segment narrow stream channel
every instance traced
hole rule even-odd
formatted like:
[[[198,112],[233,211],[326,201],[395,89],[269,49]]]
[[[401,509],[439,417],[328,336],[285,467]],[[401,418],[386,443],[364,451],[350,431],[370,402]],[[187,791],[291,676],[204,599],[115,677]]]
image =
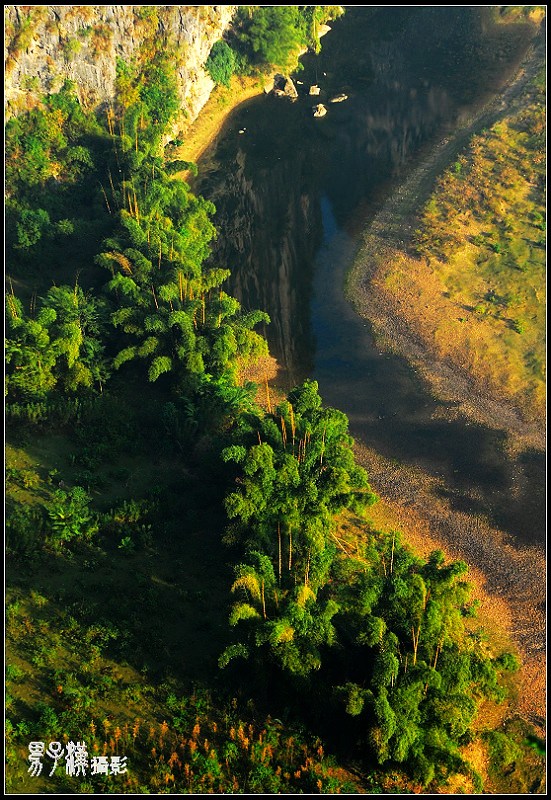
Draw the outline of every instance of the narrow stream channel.
[[[343,280],[357,253],[362,227],[369,222],[405,167],[415,161],[440,137],[457,125],[470,108],[484,101],[508,77],[526,44],[520,32],[517,38],[494,25],[487,7],[348,8],[344,18],[333,23],[320,55],[303,57],[304,69],[295,76],[300,97],[296,103],[264,95],[239,108],[199,164],[199,178],[192,188],[215,202],[219,238],[212,258],[232,270],[230,289],[246,308],[267,309],[272,321],[266,331],[271,350],[285,370],[290,386],[310,376],[318,380],[323,400],[347,413],[353,436],[386,457],[413,465],[442,478],[454,509],[485,515],[521,544],[543,544],[545,535],[545,456],[531,451],[512,461],[505,452],[506,434],[460,419],[446,420],[444,404],[433,398],[412,368],[401,358],[378,351],[367,326],[344,297]],[[313,119],[312,104],[325,101],[329,113],[323,119]],[[349,99],[334,105],[327,100],[342,91]],[[307,95],[311,83],[322,87],[319,98]]]

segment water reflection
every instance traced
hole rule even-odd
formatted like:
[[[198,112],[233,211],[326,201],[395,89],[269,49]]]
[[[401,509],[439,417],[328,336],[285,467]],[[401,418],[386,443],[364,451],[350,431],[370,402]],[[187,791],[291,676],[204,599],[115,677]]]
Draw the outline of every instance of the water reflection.
[[[275,130],[272,114],[277,114],[278,125],[283,125],[289,141],[296,141],[291,134],[302,121],[290,104],[274,98],[262,98],[239,114],[203,169],[198,191],[213,200],[217,209],[215,221],[219,236],[214,248],[213,260],[233,270],[228,287],[246,309],[261,308],[270,314],[271,323],[265,331],[271,350],[287,371],[292,384],[302,381],[312,370],[313,342],[311,332],[309,306],[314,255],[321,239],[321,215],[313,180],[316,171],[314,150],[288,145]],[[244,129],[245,136],[237,132]]]

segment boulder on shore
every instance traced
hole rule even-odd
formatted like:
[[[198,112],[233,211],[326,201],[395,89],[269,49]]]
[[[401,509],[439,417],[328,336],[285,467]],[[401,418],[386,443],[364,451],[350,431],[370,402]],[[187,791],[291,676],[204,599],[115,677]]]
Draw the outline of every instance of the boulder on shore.
[[[276,74],[274,77],[273,94],[277,96],[286,97],[291,100],[296,100],[298,97],[298,92],[292,80],[288,77],[281,74]]]

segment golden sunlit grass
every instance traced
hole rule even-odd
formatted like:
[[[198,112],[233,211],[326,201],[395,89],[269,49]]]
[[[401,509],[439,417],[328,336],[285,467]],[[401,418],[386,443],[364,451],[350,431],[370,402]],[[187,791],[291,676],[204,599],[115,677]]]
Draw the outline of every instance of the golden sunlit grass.
[[[545,160],[544,77],[541,52],[534,51],[502,96],[490,102],[452,136],[442,141],[387,201],[370,226],[348,280],[348,292],[360,315],[369,317],[380,345],[404,354],[417,367],[439,397],[457,402],[462,412],[489,425],[500,425],[539,449],[544,441],[545,383]]]
[[[466,361],[480,380],[503,391],[536,416],[543,416],[545,404],[545,270],[544,203],[541,179],[543,165],[538,143],[534,141],[542,132],[539,119],[540,107],[532,92],[525,95],[522,109],[474,140],[468,152],[442,178],[424,213],[418,238],[424,259],[407,259],[409,281],[425,308],[421,316],[426,336],[432,332],[439,354]]]
[[[232,111],[244,101],[262,93],[263,87],[261,78],[233,75],[229,87],[219,85],[215,87],[200,115],[183,133],[184,143],[174,151],[175,158],[195,163],[217,136],[226,120]],[[187,171],[176,174],[185,181],[189,175]]]
[[[531,419],[543,419],[545,408],[545,229],[542,85],[537,81],[527,86],[512,110],[489,130],[473,138],[468,149],[441,177],[422,214],[413,242],[418,254],[394,250],[392,261],[379,271],[378,282],[383,290],[392,295],[401,315],[440,360],[448,359],[467,370],[485,390],[508,397]]]

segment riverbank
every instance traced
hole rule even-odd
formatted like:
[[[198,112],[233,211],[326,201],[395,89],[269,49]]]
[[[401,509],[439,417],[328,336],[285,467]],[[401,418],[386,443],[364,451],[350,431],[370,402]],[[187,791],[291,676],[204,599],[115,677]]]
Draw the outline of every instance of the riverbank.
[[[245,101],[263,93],[266,78],[262,77],[241,76],[233,75],[228,87],[220,85],[215,86],[208,100],[196,120],[183,133],[184,143],[174,151],[175,159],[196,163],[209,146],[217,137],[230,114]],[[186,180],[190,171],[178,173],[178,177]]]
[[[458,130],[448,135],[412,169],[390,195],[369,226],[346,283],[346,293],[359,315],[369,321],[380,348],[392,350],[405,357],[430,386],[432,392],[447,403],[441,414],[449,419],[463,415],[478,423],[506,432],[512,457],[529,448],[545,450],[545,424],[524,413],[506,394],[474,377],[468,367],[451,358],[441,359],[429,335],[413,322],[421,307],[409,305],[409,299],[387,289],[390,274],[408,269],[408,248],[420,210],[431,194],[436,179],[476,132],[500,120],[542,65],[541,49],[533,46],[502,94],[476,111]],[[518,696],[513,710],[536,727],[541,735],[545,735],[546,687],[545,551],[540,547],[517,546],[509,536],[483,519],[454,509],[442,481],[418,469],[397,464],[358,444],[355,449],[358,460],[368,471],[371,484],[381,497],[381,503],[374,507],[370,518],[375,526],[400,528],[406,542],[422,555],[440,547],[449,558],[465,560],[469,565],[469,578],[482,605],[481,618],[499,642],[504,635],[517,647],[523,664],[518,680]]]
[[[488,635],[495,653],[513,649],[520,657],[522,668],[514,679],[514,698],[506,705],[493,710],[501,716],[496,727],[507,717],[519,716],[534,727],[540,736],[545,737],[546,702],[546,562],[543,547],[521,545],[515,542],[513,537],[489,523],[485,516],[465,512],[454,508],[454,500],[443,478],[432,475],[422,469],[390,459],[356,441],[354,451],[357,461],[368,471],[370,484],[381,500],[367,510],[367,523],[378,531],[400,530],[405,542],[420,556],[427,557],[432,550],[441,549],[449,560],[463,560],[470,566],[467,579],[473,586],[472,597],[480,602],[478,621]],[[258,383],[257,402],[268,412],[286,397],[277,361],[270,356],[247,370],[242,379]]]
[[[369,321],[379,345],[403,355],[425,379],[436,396],[453,405],[453,415],[464,415],[481,424],[506,431],[509,435],[511,448],[516,452],[526,448],[545,449],[545,420],[535,418],[498,388],[485,380],[482,367],[475,375],[464,353],[448,354],[444,359],[438,350],[431,326],[423,324],[423,299],[410,297],[391,288],[411,267],[409,250],[421,208],[431,195],[436,178],[450,165],[476,132],[489,127],[503,118],[516,99],[541,68],[543,42],[530,47],[528,54],[503,92],[473,113],[460,127],[445,138],[408,172],[386,201],[363,235],[363,241],[346,282],[347,295],[360,315]],[[448,417],[452,413],[449,407],[445,412]]]
[[[382,496],[382,502],[373,510],[373,524],[384,526],[392,516],[394,526],[404,530],[405,541],[421,554],[440,547],[451,558],[462,558],[470,565],[469,578],[476,586],[476,592],[482,601],[481,622],[489,622],[493,637],[500,641],[510,638],[518,647],[524,662],[520,677],[519,712],[542,731],[545,711],[545,635],[544,600],[545,572],[543,555],[539,549],[513,546],[509,537],[480,518],[453,510],[451,502],[441,495],[447,490],[443,482],[421,471],[395,464],[366,449],[357,448],[358,459],[368,470],[373,488]],[[388,231],[394,235],[391,241],[396,247],[402,237],[403,220],[412,218],[419,202],[431,192],[433,179],[470,137],[477,126],[485,124],[481,115],[488,112],[490,120],[496,109],[490,103],[461,129],[462,141],[455,135],[442,143],[435,160],[431,150],[422,164],[413,191],[406,195],[404,186],[397,193],[396,202],[408,201],[401,211],[409,210],[409,217],[392,216],[397,206],[389,205],[386,216],[379,217],[381,246],[389,246]],[[434,391],[459,399],[462,403],[453,413],[469,413],[495,428],[506,422],[509,430],[516,431],[516,442],[541,444],[541,438],[533,439],[529,424],[499,397],[492,407],[485,407],[467,369],[462,372],[463,385],[459,386],[456,367],[435,361],[435,368],[443,370],[441,380],[434,383]],[[259,400],[267,406],[275,403],[276,392],[267,390],[266,383],[273,381],[269,365],[262,364],[256,377],[251,372],[243,377],[258,381],[260,386]],[[381,331],[400,324],[392,308],[383,309]],[[417,354],[421,365],[426,354],[425,343],[419,339]],[[236,102],[213,128],[213,138],[222,126]],[[203,153],[210,143],[206,125],[202,130]],[[368,318],[375,320],[379,309],[375,303]],[[382,263],[393,250],[381,250]],[[202,127],[201,116],[196,124],[199,131]],[[485,414],[477,416],[483,406]]]
[[[518,546],[508,535],[489,524],[485,518],[456,510],[446,494],[444,481],[416,468],[397,463],[356,442],[354,449],[357,460],[368,472],[371,485],[382,499],[368,510],[369,521],[377,530],[402,530],[404,540],[418,555],[427,556],[432,550],[441,549],[450,560],[464,560],[469,566],[468,580],[473,584],[473,596],[480,601],[479,620],[490,635],[494,647],[514,647],[520,653],[522,668],[517,679],[518,692],[513,711],[535,726],[541,735],[545,735],[546,697],[546,620],[545,613],[546,591],[546,568],[544,551],[538,547]]]

